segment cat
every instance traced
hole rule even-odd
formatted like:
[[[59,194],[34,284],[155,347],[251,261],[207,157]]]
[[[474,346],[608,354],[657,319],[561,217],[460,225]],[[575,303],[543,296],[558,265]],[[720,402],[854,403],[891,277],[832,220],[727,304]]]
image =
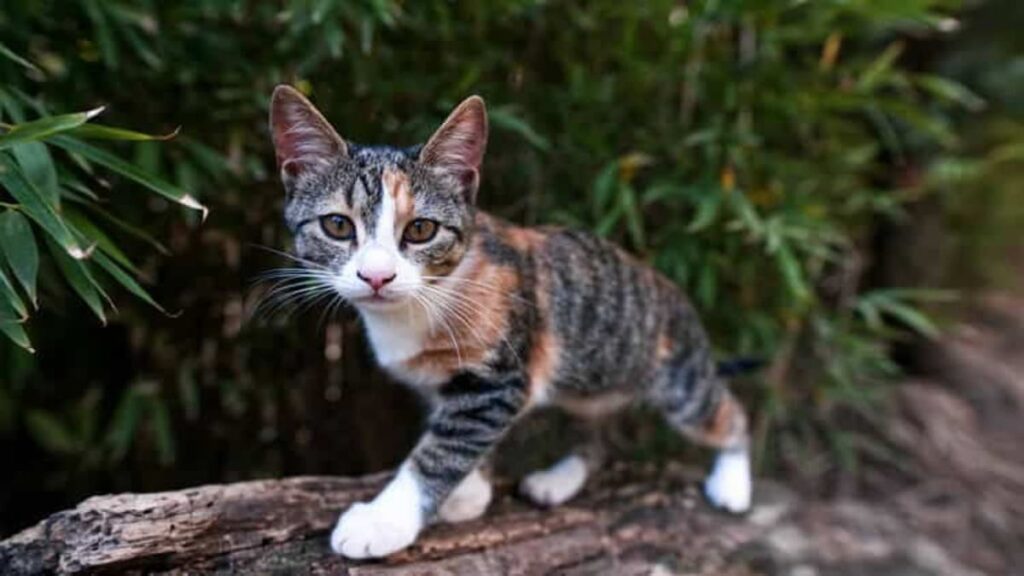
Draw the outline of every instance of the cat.
[[[733,513],[747,511],[752,497],[746,416],[716,370],[707,336],[686,297],[667,279],[611,243],[583,232],[553,227],[520,228],[475,208],[489,126],[484,101],[475,95],[460,103],[425,144],[406,148],[363,146],[344,140],[304,96],[289,86],[278,86],[272,96],[270,122],[277,163],[286,194],[285,219],[294,237],[295,258],[304,265],[291,272],[307,284],[336,293],[358,311],[378,364],[392,376],[430,398],[432,409],[425,432],[389,484],[372,501],[355,504],[342,513],[329,539],[333,551],[352,559],[382,557],[410,546],[430,521],[463,522],[483,514],[493,495],[485,464],[493,447],[522,416],[537,407],[553,405],[592,423],[631,404],[646,403],[661,411],[674,430],[719,451],[704,490],[711,504]],[[540,506],[556,506],[575,496],[599,463],[599,451],[582,445],[553,466],[529,475],[520,483],[521,493]]]

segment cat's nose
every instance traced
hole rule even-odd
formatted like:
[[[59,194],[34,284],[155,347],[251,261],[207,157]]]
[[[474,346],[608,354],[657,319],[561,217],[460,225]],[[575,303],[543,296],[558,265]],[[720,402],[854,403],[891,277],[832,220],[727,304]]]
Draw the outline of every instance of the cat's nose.
[[[376,292],[380,290],[385,285],[391,282],[396,278],[396,274],[392,272],[388,275],[381,273],[367,273],[365,274],[361,271],[357,271],[357,277],[371,286],[372,289]]]
[[[394,280],[396,276],[396,267],[394,257],[386,250],[378,246],[369,246],[363,253],[357,273],[357,277],[368,284],[375,292],[379,291],[382,287]]]

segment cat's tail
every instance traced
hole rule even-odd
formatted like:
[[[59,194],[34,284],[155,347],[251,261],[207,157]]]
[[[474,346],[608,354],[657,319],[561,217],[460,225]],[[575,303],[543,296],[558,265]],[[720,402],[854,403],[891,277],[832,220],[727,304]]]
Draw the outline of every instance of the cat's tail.
[[[759,370],[768,364],[767,360],[763,358],[745,357],[739,357],[717,362],[717,376],[728,378],[750,374]]]

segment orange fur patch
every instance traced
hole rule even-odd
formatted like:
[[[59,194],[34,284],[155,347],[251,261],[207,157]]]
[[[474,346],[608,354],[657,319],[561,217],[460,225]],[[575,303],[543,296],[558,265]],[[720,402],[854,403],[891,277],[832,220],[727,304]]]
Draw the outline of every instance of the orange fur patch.
[[[718,405],[714,414],[702,431],[703,441],[714,447],[727,447],[742,437],[745,419],[742,409],[736,400],[730,395],[726,395]]]
[[[422,353],[404,362],[407,371],[427,374],[436,379],[445,379],[463,367],[482,363],[490,350],[503,346],[511,303],[510,295],[517,289],[518,279],[513,270],[495,265],[482,259],[471,262],[465,262],[452,274],[450,282],[440,281],[432,285],[454,292],[450,309],[446,316],[447,328],[439,323],[432,329],[431,340]]]
[[[413,217],[414,201],[408,175],[400,170],[392,169],[386,169],[382,175],[382,182],[385,188],[395,201],[395,207],[396,213],[395,218],[396,228],[401,229]]]
[[[659,337],[656,349],[656,360],[660,362],[666,360],[673,354],[674,348],[674,343],[666,334],[662,333]]]

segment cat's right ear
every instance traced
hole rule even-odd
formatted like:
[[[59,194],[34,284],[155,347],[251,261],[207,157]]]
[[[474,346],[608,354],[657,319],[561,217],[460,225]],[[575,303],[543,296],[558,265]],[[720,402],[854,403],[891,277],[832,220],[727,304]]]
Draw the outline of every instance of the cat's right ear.
[[[332,159],[348,156],[347,145],[328,122],[304,95],[290,86],[280,85],[274,89],[270,109],[270,124],[277,161],[282,180],[286,183],[306,171],[328,163]]]

